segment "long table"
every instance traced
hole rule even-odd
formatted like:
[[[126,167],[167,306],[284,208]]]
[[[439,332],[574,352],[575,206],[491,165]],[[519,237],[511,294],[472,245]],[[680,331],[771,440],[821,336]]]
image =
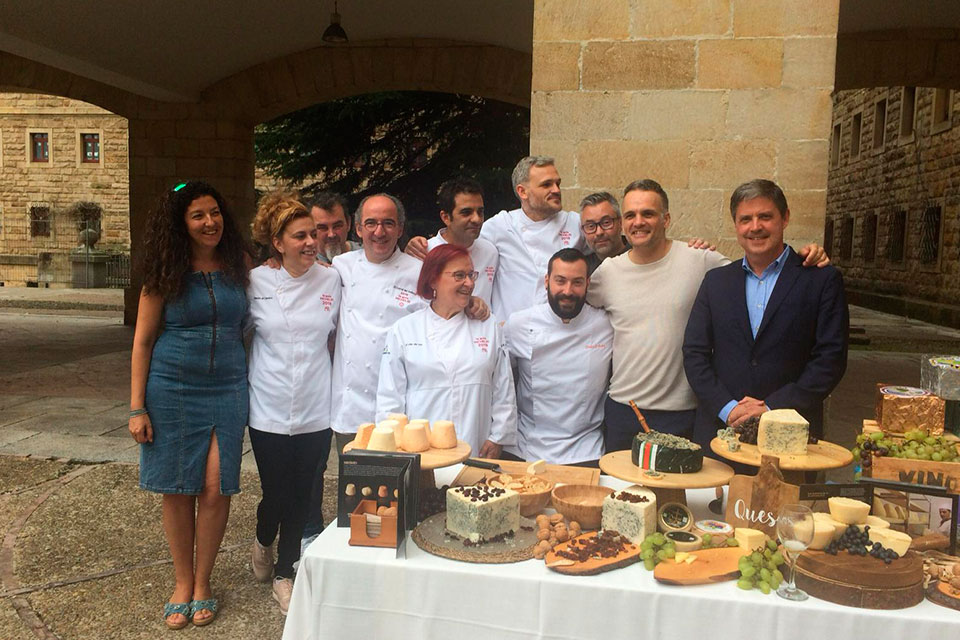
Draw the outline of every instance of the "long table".
[[[333,524],[309,547],[302,558],[283,635],[284,640],[415,638],[461,640],[584,639],[728,640],[798,640],[817,637],[886,639],[921,638],[960,638],[960,613],[926,601],[907,610],[883,611],[849,608],[812,598],[798,604],[775,596],[739,590],[733,581],[712,585],[680,587],[661,586],[640,564],[595,576],[572,577],[555,573],[536,560],[504,565],[469,564],[440,558],[423,551],[408,539],[406,559],[397,559],[393,549],[348,546],[349,530]],[[688,490],[687,501],[697,518],[713,517],[705,506],[714,496],[714,490]],[[450,483],[460,466],[437,471],[438,483]],[[620,489],[627,484],[603,475],[601,484]]]

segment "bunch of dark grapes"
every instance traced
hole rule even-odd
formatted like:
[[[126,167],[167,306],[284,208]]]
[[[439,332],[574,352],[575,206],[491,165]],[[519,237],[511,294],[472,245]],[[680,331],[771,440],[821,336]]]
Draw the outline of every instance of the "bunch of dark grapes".
[[[885,564],[889,564],[900,556],[895,551],[884,548],[880,542],[871,542],[869,538],[869,524],[861,529],[856,526],[849,526],[841,537],[830,542],[824,550],[827,554],[836,555],[840,551],[846,550],[850,555],[861,556],[869,555],[879,560],[883,560]]]
[[[755,416],[746,420],[734,428],[735,433],[738,435],[741,443],[746,444],[756,445],[757,441],[759,426],[759,416]]]

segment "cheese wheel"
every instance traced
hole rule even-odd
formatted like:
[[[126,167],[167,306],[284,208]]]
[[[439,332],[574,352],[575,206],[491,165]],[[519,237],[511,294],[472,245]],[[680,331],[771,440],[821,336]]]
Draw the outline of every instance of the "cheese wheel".
[[[872,530],[873,529],[885,529],[890,528],[890,523],[886,520],[878,516],[868,515],[865,524],[870,526]]]
[[[814,533],[813,540],[807,548],[817,550],[822,550],[830,543],[834,536],[836,528],[833,524],[825,519],[814,519]]]
[[[912,539],[908,534],[888,528],[872,529],[867,533],[871,542],[880,542],[883,547],[893,550],[902,557],[909,549]]]
[[[373,423],[364,423],[359,426],[354,443],[354,448],[359,449],[366,449],[369,443],[370,437],[376,425]]]
[[[454,423],[446,420],[439,420],[434,422],[429,437],[431,445],[435,448],[442,449],[449,449],[457,447],[457,438]]]
[[[397,451],[395,435],[393,427],[388,424],[393,421],[382,421],[372,432],[367,449],[379,451]]]
[[[382,428],[389,428],[392,433],[393,433],[395,442],[392,450],[396,450],[402,447],[402,442],[399,438],[397,431],[398,423],[393,420],[383,420],[377,424],[377,429]]]
[[[417,425],[422,425],[429,438],[431,433],[430,424],[428,420],[424,419],[417,419],[409,421],[408,425],[419,424]]]
[[[841,497],[832,497],[828,499],[828,505],[831,516],[839,522],[847,524],[856,524],[860,525],[865,524],[870,511],[870,505],[860,501],[849,498]]]
[[[813,515],[815,521],[821,521],[834,527],[834,532],[833,536],[836,540],[841,537],[848,527],[849,525],[834,520],[829,513],[814,512]]]
[[[429,449],[430,445],[424,425],[417,423],[409,423],[403,431],[403,450],[409,452],[422,452]]]
[[[401,413],[389,413],[387,416],[387,420],[395,421],[398,424],[394,427],[398,446],[401,447],[404,440],[404,431],[408,423],[408,419],[406,415]]]

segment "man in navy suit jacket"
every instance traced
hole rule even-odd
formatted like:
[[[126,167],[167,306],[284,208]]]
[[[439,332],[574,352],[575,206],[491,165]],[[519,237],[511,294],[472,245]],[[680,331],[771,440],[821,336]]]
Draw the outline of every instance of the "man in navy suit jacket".
[[[694,439],[709,451],[709,442],[724,424],[734,426],[769,409],[794,408],[809,421],[811,435],[823,437],[823,401],[839,382],[846,368],[849,317],[841,275],[832,265],[821,269],[802,269],[802,261],[782,239],[790,214],[783,191],[769,180],[754,180],[738,187],[732,195],[730,205],[738,240],[745,253],[744,259],[707,272],[698,293],[685,330],[683,350],[685,374],[698,399]]]

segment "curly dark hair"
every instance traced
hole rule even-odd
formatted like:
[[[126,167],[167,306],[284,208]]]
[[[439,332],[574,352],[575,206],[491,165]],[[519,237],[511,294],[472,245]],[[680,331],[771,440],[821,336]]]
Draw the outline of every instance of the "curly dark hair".
[[[167,302],[178,297],[182,291],[185,276],[192,271],[191,260],[191,246],[185,220],[185,214],[190,204],[199,197],[208,196],[215,198],[221,213],[223,225],[222,236],[217,248],[223,274],[235,283],[245,288],[250,280],[246,259],[251,253],[223,197],[213,186],[201,181],[190,181],[178,189],[171,189],[164,193],[147,221],[139,265],[143,278],[143,286],[148,293],[160,295]]]

